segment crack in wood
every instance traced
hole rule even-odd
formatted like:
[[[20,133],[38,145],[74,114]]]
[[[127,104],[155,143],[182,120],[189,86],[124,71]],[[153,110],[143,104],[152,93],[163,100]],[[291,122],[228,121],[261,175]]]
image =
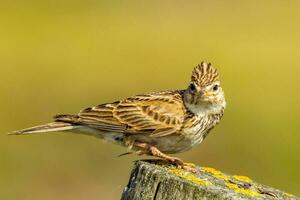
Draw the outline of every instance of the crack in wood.
[[[161,186],[161,182],[159,182],[156,187],[154,196],[153,200],[156,200],[157,198],[157,196]]]

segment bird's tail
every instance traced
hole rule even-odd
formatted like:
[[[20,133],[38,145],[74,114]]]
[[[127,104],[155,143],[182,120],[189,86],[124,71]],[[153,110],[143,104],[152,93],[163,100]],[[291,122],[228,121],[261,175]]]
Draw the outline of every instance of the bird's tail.
[[[80,126],[76,125],[70,123],[64,122],[54,122],[50,123],[33,127],[20,130],[9,133],[11,135],[21,135],[39,133],[50,132],[63,131],[75,129],[79,127]]]

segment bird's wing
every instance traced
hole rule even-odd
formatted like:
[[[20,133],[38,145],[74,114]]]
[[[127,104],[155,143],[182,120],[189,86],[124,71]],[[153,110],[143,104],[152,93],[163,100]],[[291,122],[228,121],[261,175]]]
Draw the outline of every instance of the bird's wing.
[[[143,134],[147,133],[154,137],[160,137],[175,133],[181,128],[184,118],[186,110],[182,99],[182,95],[179,91],[155,93],[144,95],[139,95],[117,102],[99,105],[95,107],[82,110],[78,115],[78,122],[83,125],[87,125],[99,129],[99,130],[123,132],[127,134]]]

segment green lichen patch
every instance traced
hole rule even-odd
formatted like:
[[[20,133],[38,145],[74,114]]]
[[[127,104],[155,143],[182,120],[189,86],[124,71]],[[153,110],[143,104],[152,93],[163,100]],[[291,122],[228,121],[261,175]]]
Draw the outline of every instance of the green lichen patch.
[[[186,162],[185,161],[184,165],[192,167],[196,167],[196,165],[194,163]]]
[[[285,192],[284,194],[289,197],[296,197],[292,194],[288,193]]]
[[[210,181],[201,179],[197,177],[193,174],[180,169],[172,168],[173,169],[169,169],[168,172],[169,172],[188,181],[199,185],[203,185],[207,186],[213,184]]]
[[[230,188],[234,190],[236,192],[246,195],[250,197],[256,197],[262,195],[258,193],[258,192],[248,189],[241,188],[237,185],[233,183],[226,182],[225,185]]]
[[[209,173],[215,177],[219,179],[225,180],[229,180],[230,178],[230,177],[215,169],[210,167],[202,167],[201,169],[204,171]]]
[[[235,180],[249,183],[253,182],[251,178],[250,180],[250,178],[246,176],[242,176],[234,175],[233,177]]]
[[[239,182],[249,183],[253,182],[249,177],[243,176],[238,176],[236,175],[231,177],[213,168],[209,167],[202,167],[201,169],[206,172],[210,174],[214,177],[222,180],[225,185],[229,188],[233,190],[238,193],[251,197],[256,197],[262,195],[256,191],[249,189],[251,188],[242,187],[237,183],[236,183],[232,180],[241,181]],[[249,186],[251,186],[250,184]]]

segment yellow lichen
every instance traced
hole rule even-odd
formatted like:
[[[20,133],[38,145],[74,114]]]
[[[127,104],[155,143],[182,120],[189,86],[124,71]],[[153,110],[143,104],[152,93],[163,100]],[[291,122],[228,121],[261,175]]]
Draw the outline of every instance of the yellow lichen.
[[[213,175],[214,177],[225,180],[229,180],[230,178],[226,175],[219,171],[213,168],[209,167],[203,167],[202,169],[207,172]]]
[[[249,183],[253,182],[249,177],[245,176],[239,176],[235,175],[234,177],[233,175],[233,178],[239,181],[248,182]]]
[[[184,163],[184,165],[193,167],[197,166],[193,163],[186,163],[188,162]]]
[[[293,197],[295,195],[288,193],[284,193],[285,195],[289,197]]]
[[[258,192],[248,189],[241,188],[237,185],[232,183],[226,182],[225,185],[230,188],[237,192],[251,197],[256,197],[261,195]]]
[[[203,180],[197,177],[193,174],[189,173],[179,169],[169,169],[168,171],[184,179],[196,184],[201,185],[211,185],[211,182],[207,181],[208,180]]]

